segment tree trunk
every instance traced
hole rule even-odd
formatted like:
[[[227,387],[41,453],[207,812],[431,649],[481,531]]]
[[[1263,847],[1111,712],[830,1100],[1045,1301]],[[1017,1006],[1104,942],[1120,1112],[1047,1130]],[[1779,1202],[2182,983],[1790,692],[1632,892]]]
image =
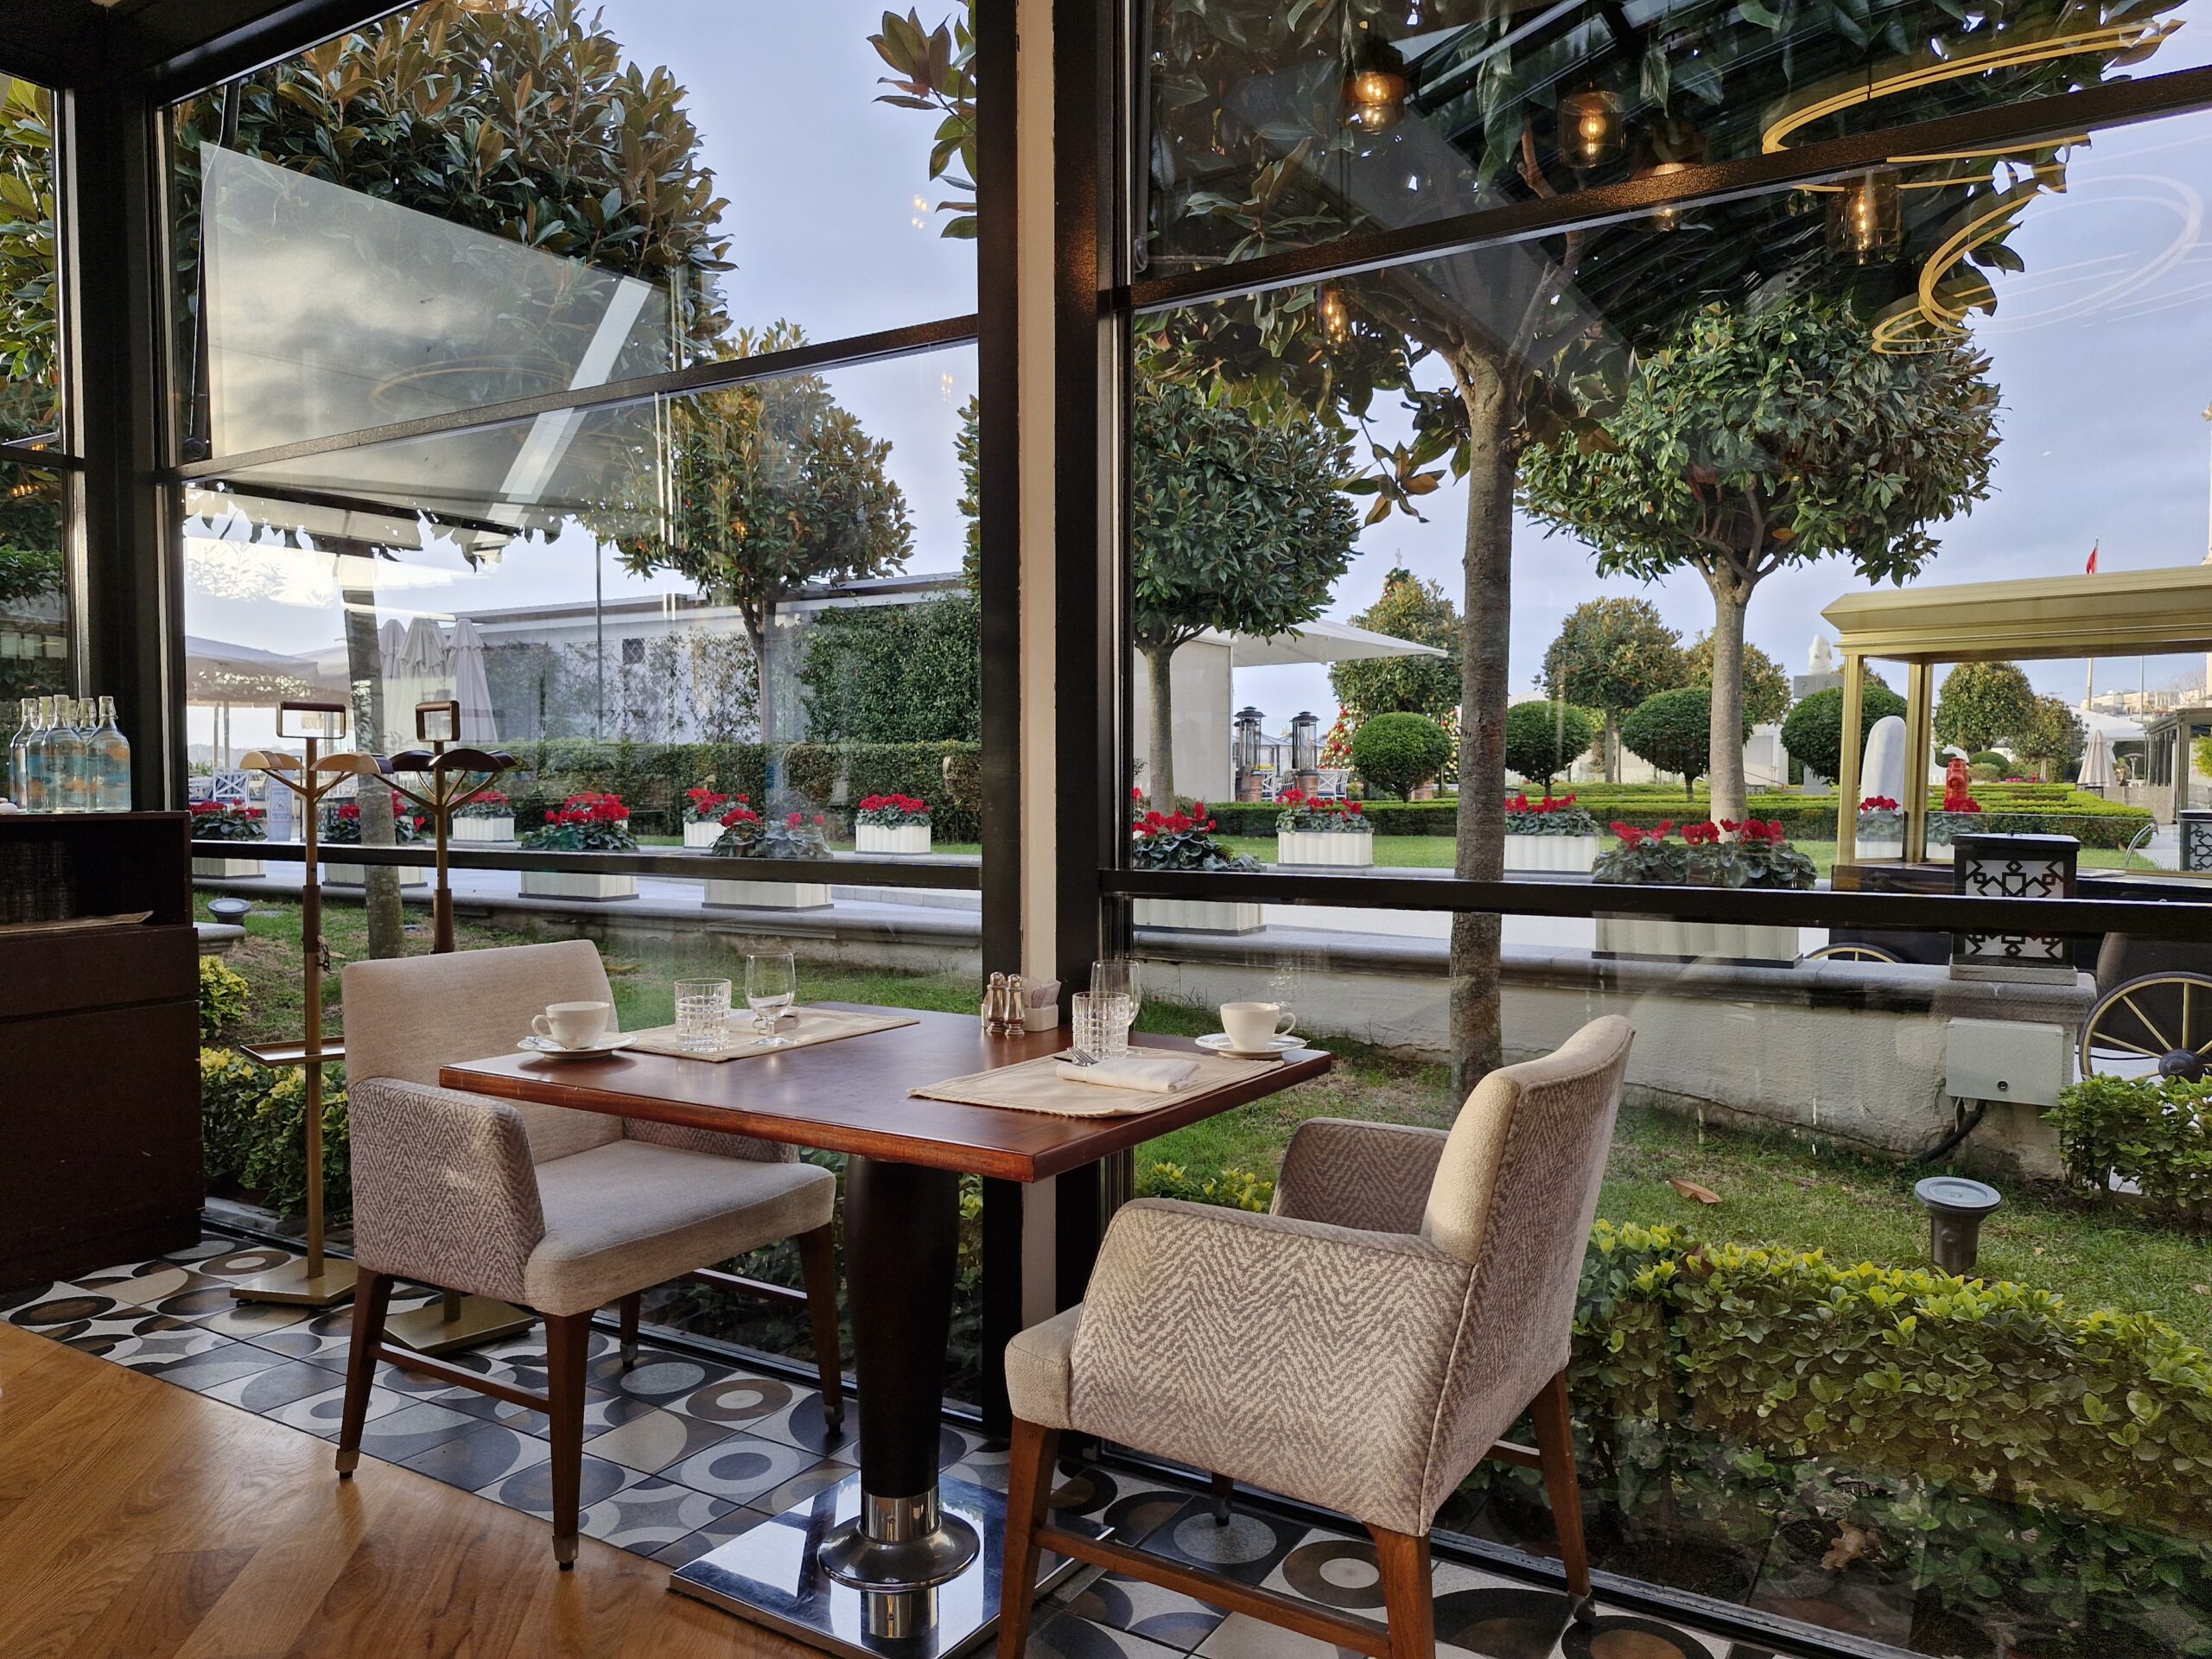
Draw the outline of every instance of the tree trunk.
[[[344,627],[355,741],[363,752],[379,753],[385,749],[386,712],[374,593],[371,588],[343,589]],[[378,959],[399,957],[405,951],[399,870],[393,867],[365,866],[365,899],[369,957]],[[361,781],[357,786],[361,844],[390,847],[397,842],[391,791]],[[373,550],[353,543],[342,550],[347,556],[372,560]]]
[[[1454,364],[1471,425],[1462,617],[1461,741],[1454,869],[1462,880],[1501,880],[1503,874],[1504,724],[1509,690],[1514,461],[1503,365],[1466,353]],[[1501,969],[1502,918],[1492,912],[1454,912],[1451,935],[1451,1023],[1452,1089],[1460,1100],[1502,1061]]]
[[[1617,785],[1621,781],[1620,748],[1617,715],[1608,709],[1605,713],[1605,728],[1603,741],[1603,759],[1605,779],[1608,783]]]
[[[1712,637],[1712,674],[1709,736],[1709,817],[1714,821],[1743,822],[1746,817],[1746,794],[1744,767],[1743,682],[1744,631],[1751,587],[1718,572],[1708,580],[1715,601],[1715,623]]]
[[[1147,665],[1148,698],[1147,798],[1154,810],[1171,814],[1175,809],[1173,743],[1173,730],[1172,673],[1173,659],[1180,644],[1138,646]]]

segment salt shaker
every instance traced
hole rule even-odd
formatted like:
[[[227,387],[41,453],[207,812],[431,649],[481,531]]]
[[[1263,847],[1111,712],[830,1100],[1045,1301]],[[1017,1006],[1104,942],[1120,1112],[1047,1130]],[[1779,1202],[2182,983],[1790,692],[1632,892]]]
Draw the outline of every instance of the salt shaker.
[[[1004,973],[994,972],[989,976],[980,1010],[985,1036],[1004,1035],[1007,981]]]
[[[1016,974],[1007,976],[1001,1010],[1002,1022],[998,1034],[1007,1036],[1022,1034],[1026,1028],[1025,1017],[1025,994],[1022,976]]]

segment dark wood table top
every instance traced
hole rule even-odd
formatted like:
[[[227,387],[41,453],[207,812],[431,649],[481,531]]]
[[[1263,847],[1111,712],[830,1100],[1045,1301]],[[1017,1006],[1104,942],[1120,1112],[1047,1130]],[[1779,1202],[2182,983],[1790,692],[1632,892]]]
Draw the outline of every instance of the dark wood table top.
[[[918,1023],[776,1053],[713,1063],[652,1053],[620,1053],[602,1059],[547,1061],[519,1052],[442,1067],[438,1077],[443,1088],[743,1135],[776,1141],[1020,1181],[1047,1178],[1323,1074],[1333,1062],[1325,1051],[1293,1049],[1281,1065],[1241,1084],[1169,1096],[1153,1111],[1087,1120],[912,1097],[908,1089],[1056,1053],[1068,1046],[1065,1029],[988,1039],[976,1015],[865,1007],[860,1009],[915,1018]],[[1137,1046],[1177,1053],[1199,1052],[1192,1039],[1139,1033]]]

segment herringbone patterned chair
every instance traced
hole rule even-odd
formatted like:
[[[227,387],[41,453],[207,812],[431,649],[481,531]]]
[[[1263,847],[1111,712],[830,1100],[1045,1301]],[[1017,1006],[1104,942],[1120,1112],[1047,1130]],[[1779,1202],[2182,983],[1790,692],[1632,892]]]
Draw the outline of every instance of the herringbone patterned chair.
[[[341,1478],[356,1468],[371,1381],[378,1358],[549,1414],[555,1556],[565,1569],[576,1557],[588,1333],[596,1308],[620,1304],[625,1369],[633,1361],[641,1291],[787,1236],[798,1243],[827,1416],[842,1418],[830,1171],[797,1161],[795,1149],[741,1136],[499,1099],[435,1086],[441,1065],[508,1051],[550,1001],[613,1000],[594,944],[581,940],[349,964],[343,977],[358,1285],[337,1465]],[[548,1390],[542,1395],[385,1344],[382,1328],[395,1277],[505,1300],[535,1311],[545,1323]]]
[[[1495,1455],[1543,1471],[1578,1620],[1591,1611],[1566,1380],[1573,1306],[1633,1033],[1623,1019],[1594,1020],[1552,1055],[1492,1072],[1445,1132],[1369,1122],[1317,1119],[1300,1125],[1287,1153],[1272,1215],[1153,1199],[1127,1205],[1114,1216],[1083,1304],[1022,1333],[1007,1351],[1014,1424],[999,1655],[1014,1659],[1024,1651],[1039,1551],[1071,1554],[1382,1659],[1430,1659],[1434,1651],[1427,1533],[1437,1509],[1480,1459]],[[1217,1578],[1124,1546],[1091,1541],[1049,1523],[1046,1509],[1059,1433],[1109,1440],[1213,1471],[1218,1494],[1236,1480],[1340,1511],[1367,1527],[1376,1543],[1389,1630],[1274,1592]],[[1538,1449],[1500,1443],[1523,1409],[1532,1411]]]

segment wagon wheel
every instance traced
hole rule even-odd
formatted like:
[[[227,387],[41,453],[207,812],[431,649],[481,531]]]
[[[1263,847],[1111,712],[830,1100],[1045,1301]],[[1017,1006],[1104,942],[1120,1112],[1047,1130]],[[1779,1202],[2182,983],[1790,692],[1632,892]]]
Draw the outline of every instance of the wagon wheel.
[[[1845,943],[1827,945],[1807,953],[1797,959],[1801,962],[1843,960],[1899,963],[1903,959],[1893,952],[1880,946],[1859,943]]]
[[[2079,1053],[2082,1072],[2129,1076],[2157,1075],[2199,1081],[2212,1069],[2212,976],[2192,972],[2166,972],[2144,976],[2125,982],[2100,1000],[2084,1024]]]

